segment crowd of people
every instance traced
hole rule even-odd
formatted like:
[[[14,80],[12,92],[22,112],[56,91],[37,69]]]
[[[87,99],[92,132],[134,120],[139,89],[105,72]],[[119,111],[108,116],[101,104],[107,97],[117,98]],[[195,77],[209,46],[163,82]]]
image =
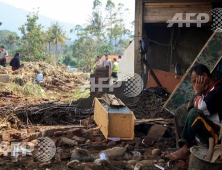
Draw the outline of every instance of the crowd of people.
[[[94,73],[95,69],[101,67],[108,67],[110,71],[110,76],[115,79],[119,78],[118,77],[117,75],[119,62],[121,59],[121,55],[118,56],[118,60],[117,58],[113,58],[113,60],[111,61],[108,56],[109,55],[105,55],[105,59],[103,60],[102,61],[100,56],[97,56],[95,63],[93,66],[93,71],[92,69],[91,73]]]
[[[20,53],[16,53],[14,57],[12,59],[9,64],[10,64],[11,67],[12,65],[12,71],[18,70],[21,66],[20,64],[20,60],[19,56],[20,58]],[[1,46],[0,49],[0,64],[2,67],[6,67],[6,57],[8,57],[8,53],[4,46]]]

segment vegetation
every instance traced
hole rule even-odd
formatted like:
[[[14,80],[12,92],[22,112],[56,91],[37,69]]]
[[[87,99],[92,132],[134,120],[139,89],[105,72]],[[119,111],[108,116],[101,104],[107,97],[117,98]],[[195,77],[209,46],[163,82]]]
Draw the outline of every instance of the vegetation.
[[[27,15],[27,20],[22,26],[18,28],[21,32],[22,36],[19,38],[15,32],[11,32],[7,30],[0,30],[0,44],[5,45],[11,56],[13,56],[17,51],[21,51],[21,59],[27,61],[32,61],[41,60],[52,63],[62,62],[66,65],[69,65],[81,68],[86,71],[90,70],[94,62],[97,55],[103,56],[101,55],[116,53],[122,53],[128,45],[129,42],[132,38],[132,33],[126,23],[126,18],[128,13],[128,9],[126,9],[122,3],[116,4],[111,0],[107,0],[104,9],[101,0],[94,0],[92,6],[92,13],[88,20],[88,24],[83,26],[77,25],[70,31],[76,39],[72,40],[72,37],[67,37],[62,27],[58,22],[52,23],[50,27],[45,30],[41,24],[38,24],[38,12],[34,12]]]

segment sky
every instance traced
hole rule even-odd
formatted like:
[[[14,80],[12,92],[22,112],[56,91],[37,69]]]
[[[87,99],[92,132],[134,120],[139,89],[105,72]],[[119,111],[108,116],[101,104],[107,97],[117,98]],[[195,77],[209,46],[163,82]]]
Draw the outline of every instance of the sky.
[[[73,24],[78,24],[82,25],[86,23],[88,18],[92,11],[92,8],[93,0],[0,0],[0,2],[3,2],[16,7],[21,8],[28,11],[33,12],[34,8],[36,12],[39,6],[39,14],[49,17],[56,20],[65,22]],[[134,21],[135,5],[135,0],[113,0],[113,1],[116,5],[119,3],[123,3],[125,7],[129,9],[129,15],[126,19],[130,22]],[[104,6],[106,4],[106,0],[101,0]]]

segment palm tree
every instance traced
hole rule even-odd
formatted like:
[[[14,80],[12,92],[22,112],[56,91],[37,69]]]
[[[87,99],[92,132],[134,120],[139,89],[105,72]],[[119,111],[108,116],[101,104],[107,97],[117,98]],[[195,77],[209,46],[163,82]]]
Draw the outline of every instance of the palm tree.
[[[51,45],[53,38],[52,30],[50,29],[46,31],[46,35],[45,40],[48,44],[49,52],[50,54],[51,49]]]
[[[4,41],[5,41],[5,43],[10,45],[10,53],[12,49],[11,50],[11,46],[20,38],[12,34],[9,34]]]
[[[57,21],[56,23],[54,23],[52,24],[50,29],[52,33],[52,42],[53,46],[57,47],[56,48],[55,51],[56,49],[56,55],[58,61],[58,43],[60,43],[63,47],[65,44],[65,40],[69,38],[65,35],[65,34],[61,26],[60,27]]]

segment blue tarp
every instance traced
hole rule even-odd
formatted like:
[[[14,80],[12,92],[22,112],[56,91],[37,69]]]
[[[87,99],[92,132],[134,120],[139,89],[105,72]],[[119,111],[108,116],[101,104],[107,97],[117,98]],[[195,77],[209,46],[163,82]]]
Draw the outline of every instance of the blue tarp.
[[[71,66],[68,68],[68,71],[77,71],[78,69]]]

